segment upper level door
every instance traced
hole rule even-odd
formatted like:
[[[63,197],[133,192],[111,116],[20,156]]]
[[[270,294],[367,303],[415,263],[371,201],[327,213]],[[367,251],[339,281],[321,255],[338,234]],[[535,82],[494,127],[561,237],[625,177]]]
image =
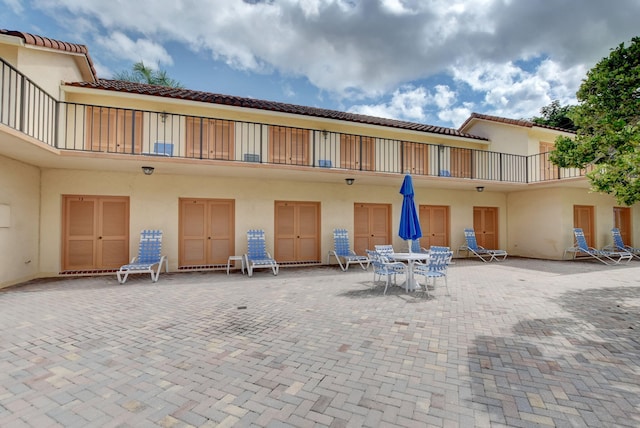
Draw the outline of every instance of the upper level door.
[[[457,148],[453,147],[455,148],[451,148],[450,155],[450,163],[451,175],[455,177],[466,178],[471,178],[472,174],[471,159],[472,154],[472,150],[463,148]]]
[[[498,228],[498,207],[473,207],[473,214],[474,228],[478,245],[479,245],[487,249],[499,249]]]
[[[234,160],[235,131],[235,122],[226,120],[192,117],[187,117],[185,122],[186,156],[192,158],[230,160]]]
[[[548,180],[557,179],[559,176],[559,168],[552,163],[549,159],[549,152],[553,151],[555,147],[553,143],[541,142],[540,141],[539,146],[540,172],[542,180]]]
[[[366,249],[374,250],[375,245],[380,245],[391,244],[391,205],[387,204],[376,204],[354,203],[354,251],[359,255],[366,255]]]
[[[441,206],[419,205],[419,218],[423,234],[423,236],[420,240],[421,247],[428,248],[433,245],[440,246],[449,246],[449,206]]]
[[[276,126],[269,126],[269,161],[273,163],[295,165],[309,165],[309,131],[305,129],[301,129]]]
[[[403,142],[403,172],[409,171],[412,174],[426,175],[429,173],[428,152],[429,147],[427,144],[417,143],[413,143]]]
[[[98,107],[88,106],[86,112],[86,130],[88,143],[86,147],[93,151],[110,152],[130,154],[142,154],[143,122],[143,115],[141,111],[103,107]]]
[[[375,145],[375,140],[371,137],[341,134],[340,143],[340,160],[341,168],[356,170],[366,170],[370,171],[374,170],[375,162],[375,155],[374,151]]]

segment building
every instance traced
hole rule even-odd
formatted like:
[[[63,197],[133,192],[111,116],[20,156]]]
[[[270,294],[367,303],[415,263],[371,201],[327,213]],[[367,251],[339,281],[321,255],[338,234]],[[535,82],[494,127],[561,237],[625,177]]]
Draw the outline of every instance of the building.
[[[87,47],[16,31],[0,30],[0,287],[39,277],[111,272],[136,254],[141,229],[155,228],[164,230],[163,248],[172,271],[225,268],[229,256],[245,253],[247,229],[265,229],[268,248],[282,266],[324,263],[333,244],[332,229],[347,227],[359,253],[380,243],[392,243],[397,249],[406,245],[397,235],[402,196],[398,193],[405,171],[412,173],[423,231],[422,246],[445,245],[455,249],[464,243],[463,227],[474,226],[481,246],[507,249],[511,255],[559,260],[573,241],[571,227],[582,226],[594,247],[610,244],[610,227],[619,226],[627,243],[638,242],[638,207],[617,207],[613,197],[591,193],[581,170],[556,168],[545,155],[558,135],[572,135],[564,131],[523,121],[473,114],[458,130],[440,127],[246,98],[102,79],[97,77]]]

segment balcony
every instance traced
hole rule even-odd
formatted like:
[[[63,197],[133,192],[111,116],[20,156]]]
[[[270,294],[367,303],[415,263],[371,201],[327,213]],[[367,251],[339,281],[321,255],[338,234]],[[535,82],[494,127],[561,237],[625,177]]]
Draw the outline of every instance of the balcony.
[[[527,156],[412,141],[408,141],[334,132],[324,129],[309,129],[154,111],[62,102],[56,100],[11,66],[2,60],[0,72],[0,123],[29,136],[42,143],[60,150],[166,158],[236,162],[240,164],[264,164],[300,167],[304,169],[337,169],[345,171],[366,171],[374,173],[403,174],[408,171],[415,176],[446,177],[507,183],[529,183],[546,182],[584,176],[584,170],[569,168],[559,168],[551,164],[546,153]]]

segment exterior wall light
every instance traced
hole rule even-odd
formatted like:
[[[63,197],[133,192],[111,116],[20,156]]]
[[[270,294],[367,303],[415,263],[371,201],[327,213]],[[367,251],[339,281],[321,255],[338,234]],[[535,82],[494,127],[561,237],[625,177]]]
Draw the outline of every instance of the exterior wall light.
[[[350,186],[351,184],[352,186],[355,181],[355,179],[353,178],[346,178],[345,180],[346,184]]]
[[[147,175],[152,175],[154,172],[155,168],[151,166],[142,166],[141,168],[144,174]]]
[[[484,186],[477,186],[476,188],[477,192],[483,192],[484,190]]]

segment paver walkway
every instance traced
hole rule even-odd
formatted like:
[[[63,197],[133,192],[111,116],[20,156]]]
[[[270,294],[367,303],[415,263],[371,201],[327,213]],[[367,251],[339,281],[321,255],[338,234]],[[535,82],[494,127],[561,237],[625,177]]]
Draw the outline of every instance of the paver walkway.
[[[310,427],[314,426],[491,427],[601,427],[640,426],[640,262],[611,267],[588,262],[555,262],[511,258],[499,263],[485,264],[476,260],[456,260],[449,270],[450,297],[439,285],[428,300],[422,293],[407,294],[396,286],[384,297],[382,283],[371,290],[372,273],[353,266],[346,274],[333,267],[283,268],[276,278],[263,269],[250,278],[239,273],[198,273],[162,274],[157,284],[150,283],[148,275],[132,277],[125,285],[118,285],[115,277],[42,280],[0,291],[0,427],[170,427],[203,426]]]

